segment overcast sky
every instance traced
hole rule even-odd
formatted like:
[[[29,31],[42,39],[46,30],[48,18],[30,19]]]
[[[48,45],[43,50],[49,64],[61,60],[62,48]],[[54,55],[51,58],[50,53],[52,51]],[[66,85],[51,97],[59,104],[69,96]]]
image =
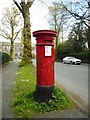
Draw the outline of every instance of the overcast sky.
[[[44,3],[41,3],[40,0],[35,0],[35,1],[31,8],[30,9],[31,24],[31,28],[32,32],[37,30],[48,29],[49,29],[49,25],[48,21],[49,17],[48,5],[50,5],[53,1],[57,2],[61,0],[43,0]],[[1,21],[3,10],[3,8],[8,7],[10,7],[12,5],[13,1],[14,0],[0,0],[0,23]],[[32,36],[32,40],[35,44],[35,41],[33,37]],[[0,41],[4,40],[4,39],[0,37]],[[62,0],[68,2],[71,0]],[[78,0],[72,0],[74,2]],[[17,0],[18,2],[22,0]]]
[[[44,29],[49,29],[48,18],[49,18],[48,13],[48,9],[46,5],[41,3],[41,2],[36,1],[31,8],[30,11],[31,15],[30,13],[31,21],[31,28],[32,32],[37,30]],[[11,1],[13,0],[6,0],[8,1],[4,0],[1,0],[0,3],[0,23],[1,21],[3,10],[3,8],[8,7],[10,7],[13,2]],[[4,39],[0,37],[0,41],[4,40]]]
[[[48,21],[49,19],[49,15],[48,6],[52,4],[51,3],[55,1],[56,2],[61,1],[59,0],[43,0],[43,4],[42,2],[39,1],[41,0],[35,0],[35,1],[31,8],[30,9],[30,15],[31,19],[30,17],[31,21],[31,30],[32,32],[38,30],[49,29],[49,25]],[[12,5],[13,1],[11,0],[0,0],[0,23],[1,21],[3,10],[3,8],[8,7],[10,7]],[[7,41],[5,39],[0,37],[0,41]],[[35,42],[35,38],[32,37],[32,42],[36,43]],[[22,0],[17,0],[19,2]]]

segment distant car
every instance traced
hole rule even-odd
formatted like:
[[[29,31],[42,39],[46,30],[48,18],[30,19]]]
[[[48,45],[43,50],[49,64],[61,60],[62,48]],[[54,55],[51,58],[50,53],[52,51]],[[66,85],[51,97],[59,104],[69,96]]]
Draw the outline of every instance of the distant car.
[[[64,63],[71,64],[79,64],[80,66],[81,60],[74,57],[66,57],[64,58],[63,59],[63,63],[66,64]]]
[[[22,59],[22,57],[20,56],[18,56],[18,59]]]

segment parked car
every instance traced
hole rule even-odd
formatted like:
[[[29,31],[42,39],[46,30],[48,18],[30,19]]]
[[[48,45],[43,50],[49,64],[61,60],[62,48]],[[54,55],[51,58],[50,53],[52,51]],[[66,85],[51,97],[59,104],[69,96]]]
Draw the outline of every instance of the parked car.
[[[63,63],[66,64],[64,63],[71,64],[80,64],[81,62],[81,60],[74,57],[68,57],[70,56],[63,58]]]

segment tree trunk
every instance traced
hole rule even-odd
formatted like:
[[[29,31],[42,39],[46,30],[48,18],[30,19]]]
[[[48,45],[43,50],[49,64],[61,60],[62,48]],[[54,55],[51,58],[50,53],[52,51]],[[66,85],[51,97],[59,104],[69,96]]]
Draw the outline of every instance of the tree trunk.
[[[14,42],[12,41],[11,40],[10,52],[10,57],[13,58],[13,49],[14,45],[13,47]]]
[[[58,34],[56,37],[56,41],[55,39],[56,43],[56,48],[58,44]]]
[[[30,24],[30,20],[29,15],[30,15],[29,11],[29,7],[27,6],[28,5],[24,6],[25,11],[24,14],[23,19],[24,17],[24,23],[23,36],[23,42],[24,46],[23,49],[23,54],[22,61],[26,64],[31,63],[32,53],[31,40],[31,35]]]

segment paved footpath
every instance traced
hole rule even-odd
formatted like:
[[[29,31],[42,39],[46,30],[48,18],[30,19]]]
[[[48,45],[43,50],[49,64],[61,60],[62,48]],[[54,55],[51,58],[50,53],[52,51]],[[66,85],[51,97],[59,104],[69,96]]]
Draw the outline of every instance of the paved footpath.
[[[2,67],[0,67],[0,120],[2,117]]]
[[[78,109],[68,109],[67,110],[57,111],[53,111],[48,113],[40,114],[37,115],[33,117],[35,118],[58,118],[59,119],[60,118],[62,120],[61,118],[77,118],[77,119],[78,120],[78,118],[82,118],[85,120],[89,120],[87,115],[86,115],[83,113]]]
[[[7,65],[3,67],[2,68],[2,118],[15,118],[13,112],[11,111],[10,102],[11,104],[11,99],[13,84],[16,77],[16,73],[18,69],[18,61],[14,61],[12,62],[11,62]]]

